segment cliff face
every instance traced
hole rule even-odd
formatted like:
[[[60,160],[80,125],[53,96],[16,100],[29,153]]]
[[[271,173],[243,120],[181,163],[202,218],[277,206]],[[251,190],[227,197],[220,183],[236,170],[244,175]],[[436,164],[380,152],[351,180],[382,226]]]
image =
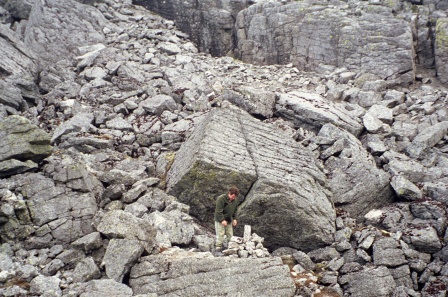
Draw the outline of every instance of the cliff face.
[[[398,83],[411,83],[415,78],[416,68],[433,69],[443,83],[446,72],[444,64],[446,53],[443,43],[445,8],[443,1],[437,3],[404,1],[390,1],[386,3],[357,1],[348,3],[344,1],[270,1],[251,2],[194,1],[134,1],[175,22],[180,29],[190,35],[201,51],[217,56],[229,54],[246,62],[263,65],[274,64],[292,64],[301,70],[314,71],[321,63],[375,74],[384,79]]]
[[[209,53],[215,56],[225,56],[231,48],[232,40],[232,33],[237,13],[252,4],[254,3],[248,0],[242,1],[234,0],[214,1],[216,0],[198,1],[180,1],[138,0],[133,2],[138,5],[141,5],[165,18],[175,21],[177,27],[190,36],[191,40],[195,42],[200,51]]]

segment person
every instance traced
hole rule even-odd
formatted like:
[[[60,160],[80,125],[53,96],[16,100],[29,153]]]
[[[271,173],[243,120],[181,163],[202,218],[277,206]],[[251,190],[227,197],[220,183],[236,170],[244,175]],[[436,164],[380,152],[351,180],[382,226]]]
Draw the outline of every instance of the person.
[[[214,216],[216,237],[216,241],[215,250],[217,253],[221,252],[224,240],[224,236],[226,236],[228,241],[233,235],[233,227],[237,225],[237,208],[239,202],[237,198],[239,194],[239,189],[234,186],[229,189],[227,193],[219,196],[216,201],[216,204]]]

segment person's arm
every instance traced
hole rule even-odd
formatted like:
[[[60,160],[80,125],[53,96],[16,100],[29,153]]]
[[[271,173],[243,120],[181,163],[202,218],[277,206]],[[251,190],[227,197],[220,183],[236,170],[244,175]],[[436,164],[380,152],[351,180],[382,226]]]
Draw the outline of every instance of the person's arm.
[[[218,222],[220,222],[224,221],[224,217],[223,213],[224,207],[224,202],[222,198],[221,200],[219,196],[216,203],[215,212],[215,217]]]

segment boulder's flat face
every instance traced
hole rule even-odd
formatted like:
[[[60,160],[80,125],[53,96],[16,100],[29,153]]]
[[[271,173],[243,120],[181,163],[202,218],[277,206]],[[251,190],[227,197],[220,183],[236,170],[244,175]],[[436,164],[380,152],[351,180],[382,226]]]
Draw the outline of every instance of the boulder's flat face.
[[[2,145],[0,148],[0,162],[2,169],[0,172],[0,177],[6,176],[22,172],[37,166],[34,162],[38,163],[51,154],[52,150],[50,143],[50,135],[33,124],[27,119],[20,116],[12,115],[0,121],[0,137],[2,140]]]
[[[378,75],[382,78],[399,78],[403,73],[414,72],[413,52],[411,27],[406,21],[396,18],[387,7],[367,5],[357,15],[352,13],[342,5],[319,5],[305,1],[294,1],[285,5],[279,2],[269,2],[252,5],[238,14],[235,27],[236,31],[236,47],[234,53],[236,57],[250,63],[263,64],[283,64],[292,63],[302,69],[307,70],[315,70],[316,66],[321,63],[330,65],[343,66],[351,70],[361,70]],[[404,80],[412,81],[413,74]]]
[[[362,132],[363,126],[354,118],[350,115],[348,111],[334,103],[328,101],[318,94],[295,91],[286,94],[282,94],[276,104],[276,114],[294,122],[295,126],[304,128],[318,132],[324,124],[331,123],[348,131],[357,136]]]
[[[239,223],[252,225],[255,232],[266,238],[266,247],[291,246],[297,248],[307,250],[321,246],[332,241],[335,215],[334,209],[325,189],[326,179],[309,150],[294,141],[287,133],[254,119],[243,111],[230,108],[212,111],[196,129],[178,152],[167,176],[167,185],[169,193],[189,205],[191,214],[212,225],[216,196],[226,192],[231,185],[239,187],[245,200],[239,207]]]
[[[40,60],[40,65],[47,65],[69,56],[74,56],[73,50],[81,44],[94,44],[104,41],[104,35],[101,31],[108,22],[99,11],[90,6],[82,4],[78,2],[69,0],[58,1],[52,0],[40,0],[35,1],[31,10],[25,36],[25,44],[34,51],[36,55]]]
[[[325,124],[317,136],[324,137],[335,140],[334,145],[321,153],[321,158],[326,159],[324,164],[329,173],[328,183],[333,194],[332,198],[336,207],[340,207],[349,212],[351,216],[360,220],[366,213],[372,209],[377,208],[394,201],[393,191],[390,185],[390,175],[377,167],[373,158],[362,145],[360,141],[351,134],[331,124]],[[340,142],[340,147],[336,144]]]
[[[293,281],[290,276],[288,266],[284,265],[279,257],[256,259],[243,259],[223,257],[215,258],[209,253],[178,252],[174,249],[158,255],[145,257],[131,269],[130,284],[134,294],[148,294],[155,293],[159,296],[233,296],[239,294],[243,296],[294,296],[295,288]]]

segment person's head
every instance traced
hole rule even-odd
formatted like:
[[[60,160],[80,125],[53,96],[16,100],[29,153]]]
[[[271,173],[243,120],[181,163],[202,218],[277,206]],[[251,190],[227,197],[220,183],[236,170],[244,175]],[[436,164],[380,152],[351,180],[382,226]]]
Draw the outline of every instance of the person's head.
[[[237,187],[233,186],[229,189],[228,194],[228,196],[230,200],[232,200],[236,199],[239,194],[239,189]]]

